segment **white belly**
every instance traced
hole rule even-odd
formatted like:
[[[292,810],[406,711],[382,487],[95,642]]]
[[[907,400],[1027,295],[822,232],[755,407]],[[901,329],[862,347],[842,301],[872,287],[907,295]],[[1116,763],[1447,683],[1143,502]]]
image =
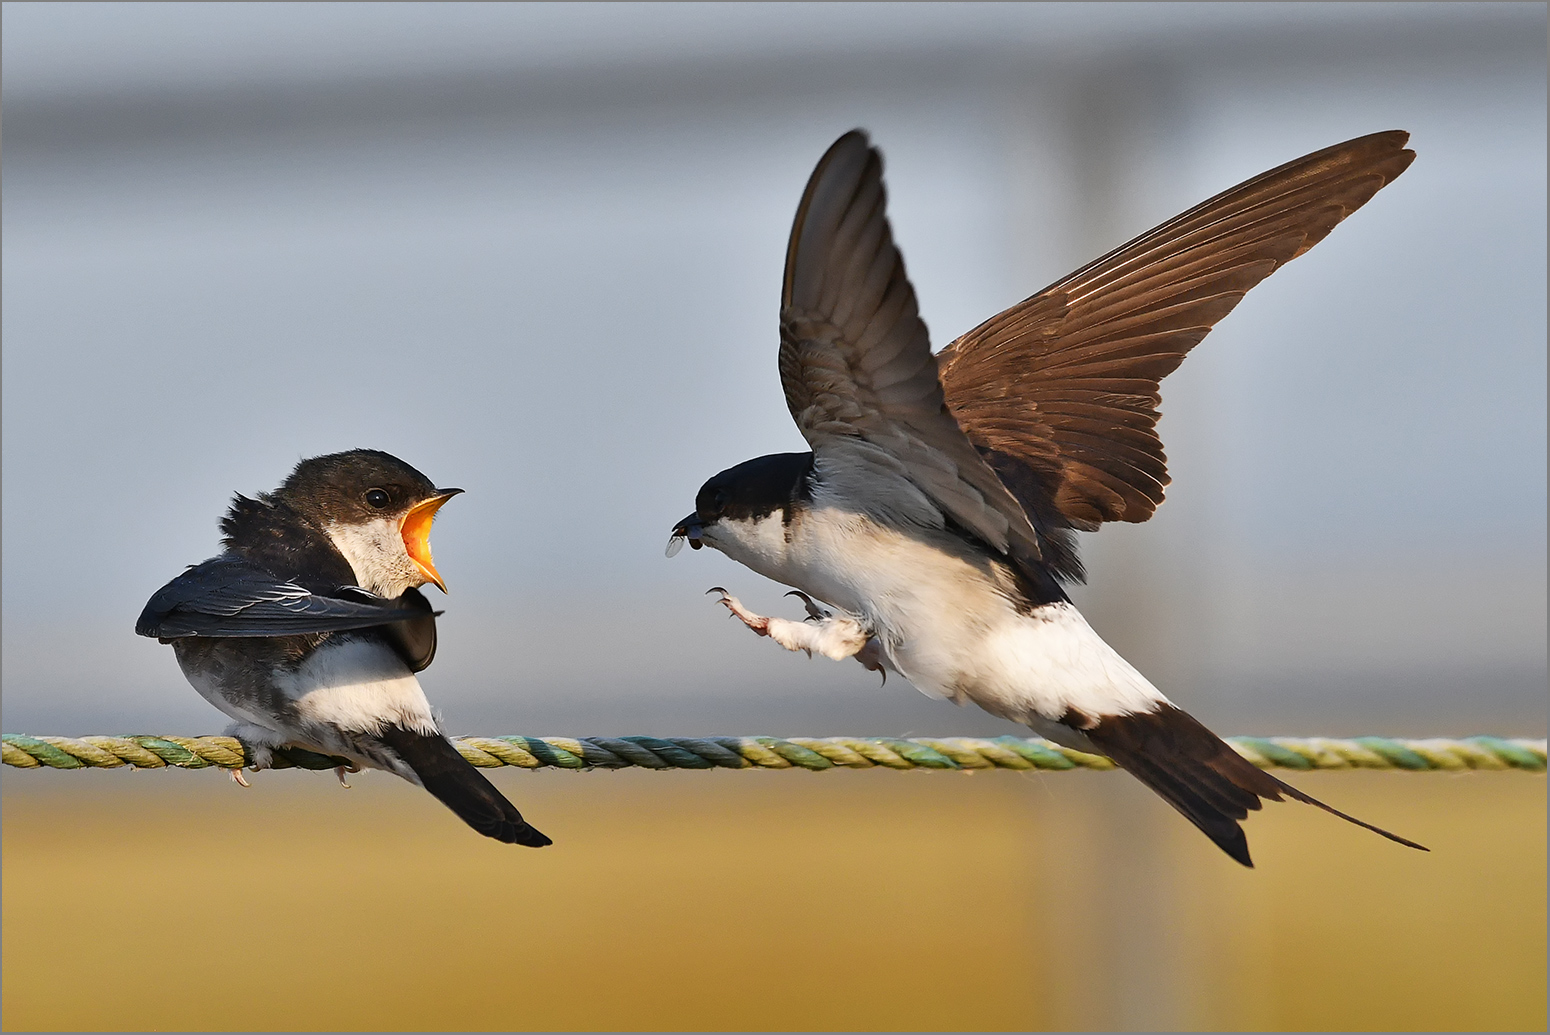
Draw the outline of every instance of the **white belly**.
[[[188,680],[205,698],[238,721],[282,732],[316,736],[322,731],[375,734],[385,723],[431,734],[437,730],[430,706],[414,674],[386,643],[343,633],[329,640],[290,670],[275,665],[273,658],[243,650],[248,641],[215,639],[180,648],[177,657]]]
[[[762,543],[736,543],[724,551],[758,571],[856,615],[878,637],[896,670],[923,692],[961,702],[969,699],[994,714],[1024,722],[1034,718],[1058,719],[1072,708],[1093,716],[1152,710],[1165,697],[1096,634],[1072,605],[1058,602],[1021,614],[1011,596],[1010,581],[981,554],[948,533],[904,534],[859,515],[814,509],[787,527],[776,523],[760,529]]]
[[[281,679],[279,688],[290,700],[302,720],[350,732],[377,733],[385,723],[424,733],[437,732],[428,701],[414,674],[390,648],[376,641],[343,638],[328,642],[304,661],[294,672]]]

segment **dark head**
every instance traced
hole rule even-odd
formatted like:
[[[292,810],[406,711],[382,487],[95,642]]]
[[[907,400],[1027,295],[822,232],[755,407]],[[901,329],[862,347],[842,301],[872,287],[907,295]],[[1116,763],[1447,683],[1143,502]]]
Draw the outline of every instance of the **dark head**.
[[[437,488],[428,478],[402,460],[382,451],[360,449],[308,459],[301,462],[269,499],[289,507],[322,529],[350,563],[362,587],[384,596],[395,597],[407,588],[433,583],[445,592],[445,585],[433,565],[428,539],[435,511],[462,489]]]
[[[778,514],[783,523],[790,523],[796,505],[808,498],[808,474],[812,471],[813,453],[807,452],[768,455],[750,460],[718,473],[704,484],[697,495],[695,511],[675,525],[667,554],[673,557],[686,539],[693,549],[700,549],[703,540],[709,540],[711,546],[724,547],[715,530],[725,522],[753,524]]]

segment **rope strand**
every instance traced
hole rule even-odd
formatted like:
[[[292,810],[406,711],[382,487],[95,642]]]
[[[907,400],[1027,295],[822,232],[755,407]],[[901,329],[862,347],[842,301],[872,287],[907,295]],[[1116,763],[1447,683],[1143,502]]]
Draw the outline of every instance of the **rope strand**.
[[[713,737],[701,738],[468,736],[450,738],[465,759],[477,767],[592,769],[791,769],[870,768],[944,770],[1006,769],[1029,770],[1114,769],[1111,759],[1070,749],[1039,738],[999,738]],[[1229,737],[1226,742],[1257,767],[1304,770],[1391,769],[1415,771],[1514,770],[1546,771],[1546,740],[1490,737],[1405,739],[1368,736],[1354,738],[1300,737]],[[250,764],[252,751],[236,737],[92,736],[77,738],[2,734],[3,764],[27,769],[138,768],[239,769]],[[274,749],[272,767],[323,770],[349,765],[347,760],[298,748]]]

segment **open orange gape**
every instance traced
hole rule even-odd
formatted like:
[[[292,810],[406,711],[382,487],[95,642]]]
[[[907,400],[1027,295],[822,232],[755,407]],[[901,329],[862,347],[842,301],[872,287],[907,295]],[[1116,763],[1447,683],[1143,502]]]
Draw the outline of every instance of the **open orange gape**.
[[[408,554],[425,577],[445,593],[446,585],[433,564],[429,536],[435,514],[446,501],[464,490],[458,489],[444,489],[413,507],[406,513],[401,523],[400,532]]]

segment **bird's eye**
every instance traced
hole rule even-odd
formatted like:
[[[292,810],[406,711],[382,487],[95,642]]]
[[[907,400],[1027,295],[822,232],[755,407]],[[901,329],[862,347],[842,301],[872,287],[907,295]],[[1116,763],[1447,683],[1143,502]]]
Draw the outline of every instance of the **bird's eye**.
[[[724,508],[728,501],[728,493],[723,489],[718,489],[715,494],[714,501],[717,510]]]
[[[387,507],[390,501],[389,493],[379,488],[374,488],[369,490],[365,495],[365,500],[372,508],[381,509]]]

